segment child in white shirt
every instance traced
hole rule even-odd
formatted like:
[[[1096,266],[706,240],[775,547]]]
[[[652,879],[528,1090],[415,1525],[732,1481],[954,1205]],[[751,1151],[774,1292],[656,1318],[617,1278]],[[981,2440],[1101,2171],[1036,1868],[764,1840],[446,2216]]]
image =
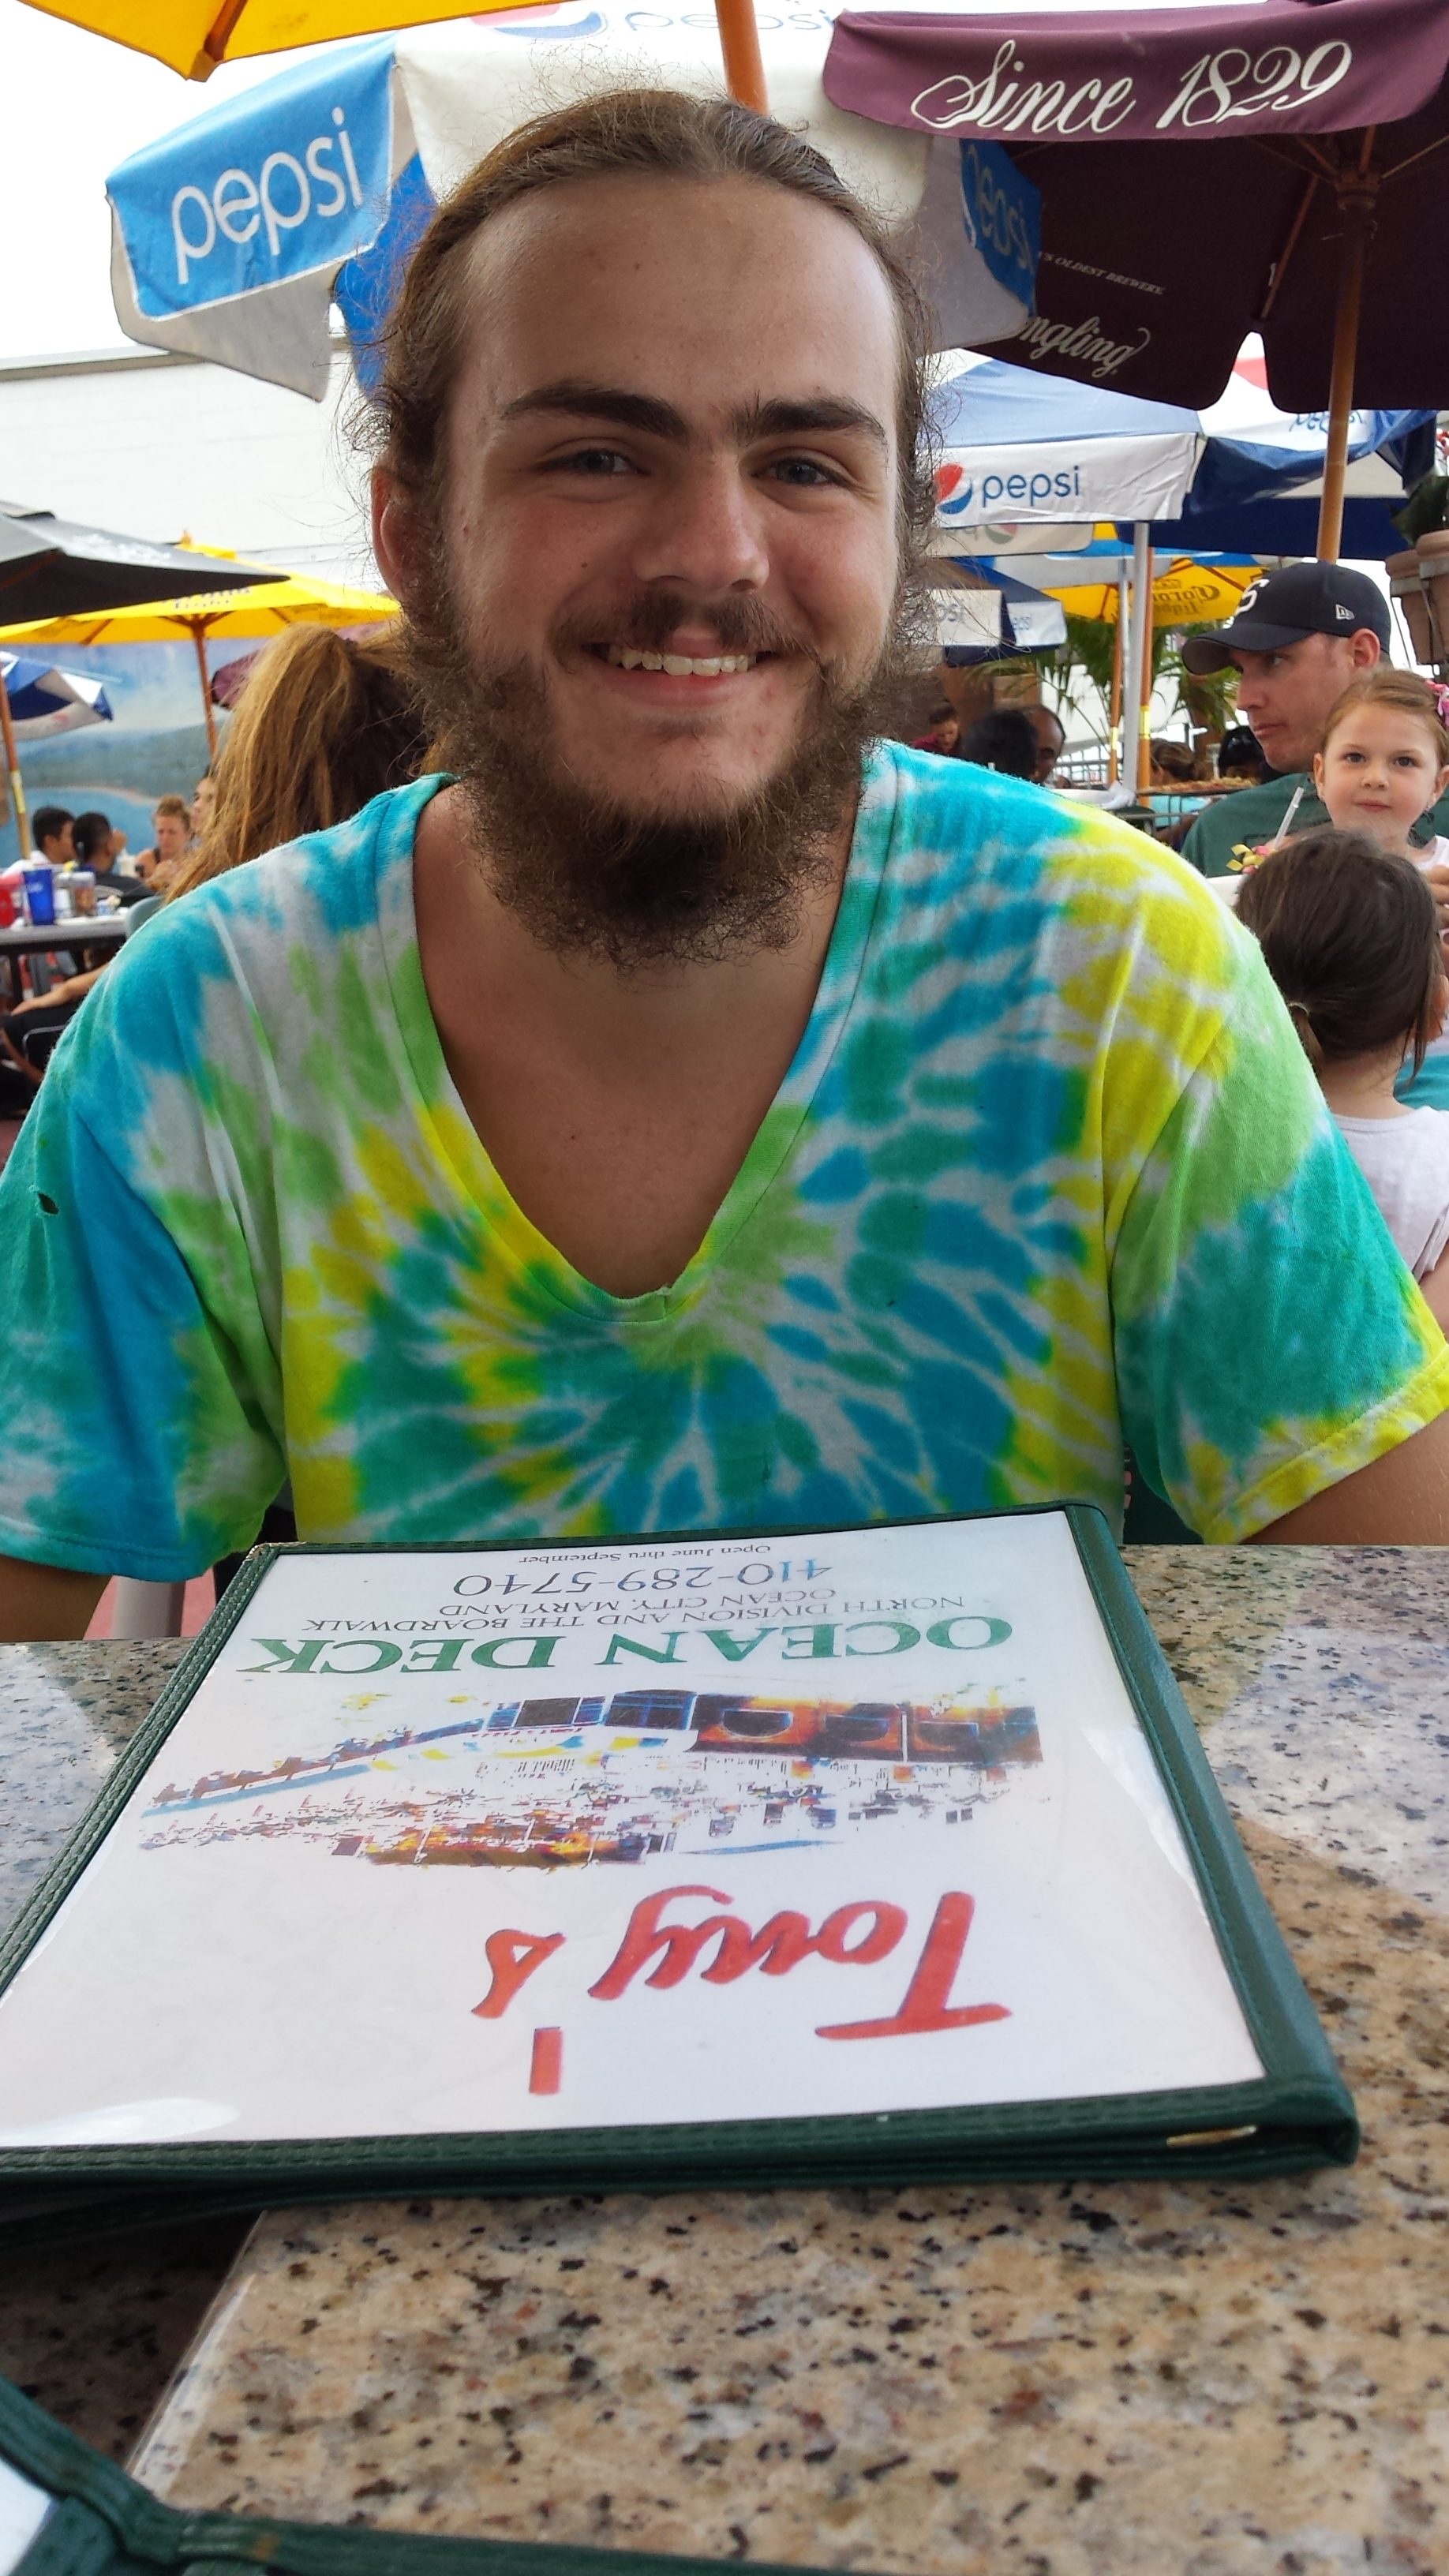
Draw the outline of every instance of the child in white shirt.
[[[1427,1048],[1443,1033],[1449,1001],[1435,902],[1421,872],[1362,832],[1325,828],[1308,832],[1265,859],[1242,879],[1237,917],[1257,936],[1330,1108],[1375,1197],[1393,1240],[1442,1325],[1449,1320],[1449,1113],[1431,1108],[1406,1108],[1393,1089],[1407,1061],[1418,1071]]]

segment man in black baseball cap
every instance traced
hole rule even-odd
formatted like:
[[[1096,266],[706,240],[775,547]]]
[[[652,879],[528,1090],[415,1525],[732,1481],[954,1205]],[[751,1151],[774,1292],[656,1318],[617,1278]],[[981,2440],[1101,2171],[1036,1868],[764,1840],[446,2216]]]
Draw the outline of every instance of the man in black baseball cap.
[[[1204,676],[1231,666],[1239,670],[1238,715],[1256,736],[1274,776],[1264,783],[1215,800],[1195,821],[1184,845],[1184,856],[1207,876],[1226,875],[1245,852],[1255,852],[1281,828],[1291,806],[1294,831],[1328,821],[1308,776],[1332,707],[1351,680],[1386,655],[1392,636],[1387,598],[1368,576],[1334,563],[1301,562],[1267,573],[1247,590],[1232,621],[1218,631],[1189,638],[1182,650],[1187,670]],[[1449,829],[1448,799],[1422,826],[1424,840]]]

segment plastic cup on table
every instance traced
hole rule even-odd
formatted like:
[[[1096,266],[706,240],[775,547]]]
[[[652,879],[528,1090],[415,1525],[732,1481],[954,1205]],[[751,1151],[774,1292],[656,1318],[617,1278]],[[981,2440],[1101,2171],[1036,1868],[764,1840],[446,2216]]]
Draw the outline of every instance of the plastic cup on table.
[[[25,866],[23,878],[27,911],[32,924],[41,926],[53,924],[56,918],[53,873],[48,865]]]
[[[89,870],[76,869],[71,871],[67,881],[67,889],[70,894],[74,911],[77,915],[94,916],[97,909],[97,892],[95,874]]]

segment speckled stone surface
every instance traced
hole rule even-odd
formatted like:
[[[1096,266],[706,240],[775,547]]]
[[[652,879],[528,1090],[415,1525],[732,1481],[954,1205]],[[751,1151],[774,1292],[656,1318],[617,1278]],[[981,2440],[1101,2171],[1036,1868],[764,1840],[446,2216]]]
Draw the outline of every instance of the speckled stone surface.
[[[1358,2093],[1367,2142],[1355,2170],[1250,2186],[1146,2185],[358,2206],[261,2219],[137,2460],[141,2475],[172,2502],[344,2522],[947,2576],[1330,2576],[1353,2568],[1441,2576],[1449,2560],[1449,1553],[1136,1551],[1131,1569],[1242,1825],[1245,1841]]]
[[[7,1928],[103,1784],[181,1658],[182,1640],[166,1640],[0,1645],[0,1883],[0,1925]]]
[[[0,2243],[0,2371],[105,2452],[120,2458],[131,2448],[194,2334],[246,2228],[233,2220],[69,2246]],[[180,1640],[0,1646],[0,1925],[8,1926],[105,1780],[181,1657]]]

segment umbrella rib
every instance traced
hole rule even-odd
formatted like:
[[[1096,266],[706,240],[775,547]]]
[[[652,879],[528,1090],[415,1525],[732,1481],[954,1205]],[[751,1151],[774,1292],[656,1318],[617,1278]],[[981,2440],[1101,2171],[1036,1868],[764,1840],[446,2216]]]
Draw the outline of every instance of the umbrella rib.
[[[1405,159],[1382,172],[1381,177],[1383,181],[1395,179],[1424,159],[1442,148],[1449,139],[1449,134],[1442,134]]]
[[[1290,264],[1319,183],[1319,173],[1312,171],[1293,220],[1283,250],[1274,262],[1266,294],[1256,319],[1260,325],[1270,315]]]
[[[198,65],[205,63],[207,71],[220,65],[226,58],[227,47],[247,4],[247,0],[222,0],[222,4],[203,41],[197,60]],[[207,77],[206,73],[193,67],[192,78]]]

